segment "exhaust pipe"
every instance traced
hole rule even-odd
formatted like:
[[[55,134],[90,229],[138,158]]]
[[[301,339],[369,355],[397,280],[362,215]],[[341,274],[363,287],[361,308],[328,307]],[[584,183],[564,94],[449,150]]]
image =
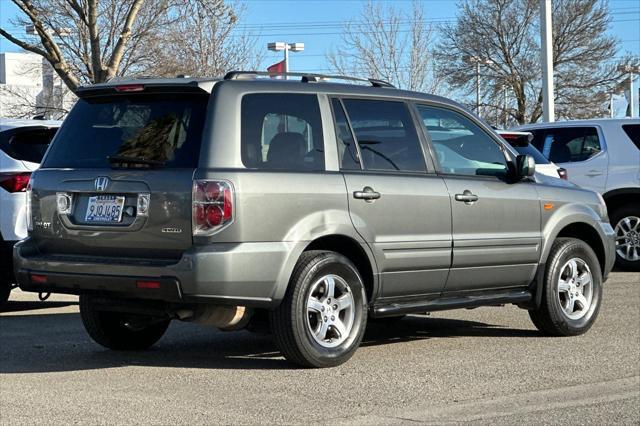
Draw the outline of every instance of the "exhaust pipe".
[[[252,309],[241,306],[205,305],[200,305],[193,310],[180,310],[175,313],[178,318],[182,320],[215,327],[223,331],[233,331],[245,328],[249,321],[253,313]]]

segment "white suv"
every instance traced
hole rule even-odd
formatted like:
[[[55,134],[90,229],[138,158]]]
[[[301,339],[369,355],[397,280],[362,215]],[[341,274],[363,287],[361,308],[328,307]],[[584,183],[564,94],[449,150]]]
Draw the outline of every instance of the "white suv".
[[[26,206],[26,199],[25,195],[31,172],[37,168],[51,140],[62,122],[55,121],[0,119],[0,305],[6,302],[14,282],[12,262],[12,249],[15,242],[27,237]]]
[[[568,170],[569,180],[581,186],[601,193],[607,204],[611,224],[615,227],[616,235],[617,262],[620,267],[640,271],[640,118],[628,119],[601,119],[532,124],[516,128],[530,132],[535,136],[531,143],[550,160]]]

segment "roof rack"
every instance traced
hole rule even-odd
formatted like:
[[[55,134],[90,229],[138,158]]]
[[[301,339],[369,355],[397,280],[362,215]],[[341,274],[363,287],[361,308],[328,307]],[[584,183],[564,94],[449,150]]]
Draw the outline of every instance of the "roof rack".
[[[277,73],[261,71],[230,71],[224,76],[224,80],[251,80],[258,76],[279,77],[277,76],[294,77],[300,77],[300,81],[304,83],[310,83],[317,82],[328,79],[363,82],[369,83],[372,87],[377,87],[396,88],[390,83],[383,80],[369,78],[367,79],[348,76],[334,75],[328,75],[312,73],[292,72],[279,72]]]

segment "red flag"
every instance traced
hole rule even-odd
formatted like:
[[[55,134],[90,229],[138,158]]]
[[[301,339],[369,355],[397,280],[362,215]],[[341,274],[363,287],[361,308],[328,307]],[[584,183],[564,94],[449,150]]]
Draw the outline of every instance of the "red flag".
[[[285,71],[285,62],[284,60],[282,61],[274,64],[266,68],[269,73],[277,74],[284,73]]]

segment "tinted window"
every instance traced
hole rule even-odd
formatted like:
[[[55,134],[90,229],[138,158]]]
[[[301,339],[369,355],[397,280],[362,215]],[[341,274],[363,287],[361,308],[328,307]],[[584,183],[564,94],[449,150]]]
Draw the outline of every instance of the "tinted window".
[[[587,160],[600,152],[601,148],[599,137],[595,127],[562,127],[564,128],[540,129],[531,131],[534,135],[534,139],[532,142],[541,153],[550,160],[556,163],[578,162]]]
[[[454,174],[473,175],[504,176],[507,171],[506,161],[501,148],[494,140],[477,125],[464,116],[451,110],[427,106],[417,106],[431,139],[442,172]]]
[[[27,128],[23,129],[21,128],[5,132],[0,143],[4,151],[14,159],[36,163],[40,163],[51,141],[57,130],[56,128]]]
[[[302,94],[285,94],[266,93],[244,95],[242,103],[241,146],[243,164],[249,168],[300,170],[324,170],[324,153],[321,120],[317,96]]]
[[[622,127],[625,132],[638,149],[640,149],[640,124],[635,124],[633,125],[623,125]]]
[[[334,114],[336,131],[336,135],[338,146],[338,152],[340,164],[340,168],[346,170],[361,170],[359,159],[355,142],[343,109],[340,100],[333,98],[332,103]]]
[[[343,99],[361,154],[363,166],[366,170],[380,170],[422,172],[426,170],[424,159],[419,140],[410,113],[405,103],[399,102],[369,100]]]
[[[136,95],[134,96],[116,96],[85,99],[80,99],[63,124],[45,160],[45,167],[101,168],[108,167],[148,167],[150,165],[132,162],[110,162],[108,158],[124,157],[161,163],[166,167],[197,167],[205,112],[208,97],[203,96],[157,95]]]

